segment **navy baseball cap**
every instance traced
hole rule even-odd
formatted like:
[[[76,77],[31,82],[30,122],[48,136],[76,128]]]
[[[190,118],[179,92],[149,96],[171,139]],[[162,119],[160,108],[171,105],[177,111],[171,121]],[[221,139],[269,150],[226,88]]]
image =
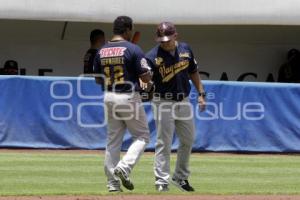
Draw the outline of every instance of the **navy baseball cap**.
[[[157,33],[156,31],[157,36],[156,41],[159,42],[165,42],[169,41],[177,34],[176,29],[174,24],[170,22],[163,22],[159,24],[157,28]]]

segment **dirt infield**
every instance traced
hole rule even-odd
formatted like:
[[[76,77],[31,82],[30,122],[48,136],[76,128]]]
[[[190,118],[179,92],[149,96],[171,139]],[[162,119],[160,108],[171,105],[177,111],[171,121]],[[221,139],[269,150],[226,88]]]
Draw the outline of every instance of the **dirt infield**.
[[[0,200],[112,200],[110,199],[117,200],[300,200],[300,196],[295,196],[287,195],[289,196],[261,195],[237,195],[233,196],[221,195],[219,196],[211,195],[159,195],[117,195],[113,196],[58,196],[46,197],[42,196],[30,197],[0,197]]]

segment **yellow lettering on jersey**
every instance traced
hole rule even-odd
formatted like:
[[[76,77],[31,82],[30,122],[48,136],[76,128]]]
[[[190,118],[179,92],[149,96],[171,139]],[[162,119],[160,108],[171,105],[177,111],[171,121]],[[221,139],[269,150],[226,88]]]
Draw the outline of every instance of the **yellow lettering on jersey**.
[[[106,85],[111,85],[112,83],[111,84],[110,71],[110,67],[109,66],[105,66],[104,68],[105,80],[105,85],[108,86]]]
[[[114,69],[114,83],[117,84],[123,84],[124,82],[124,71],[122,66],[115,66]]]
[[[163,78],[162,82],[167,82],[173,78],[176,74],[185,69],[189,66],[189,62],[188,60],[184,60],[179,62],[174,65],[167,67],[164,65],[163,65],[159,67],[159,71],[161,75],[162,79]]]
[[[102,58],[101,61],[101,65],[123,65],[124,63],[124,58],[122,57],[116,57],[112,58]]]
[[[113,75],[113,80],[111,79],[111,75],[112,71],[111,71],[109,66],[105,66],[104,69],[104,73],[106,78],[105,81],[105,85],[112,85],[112,83],[117,84],[123,84],[124,82],[124,71],[122,66],[118,65],[113,67],[114,77]]]

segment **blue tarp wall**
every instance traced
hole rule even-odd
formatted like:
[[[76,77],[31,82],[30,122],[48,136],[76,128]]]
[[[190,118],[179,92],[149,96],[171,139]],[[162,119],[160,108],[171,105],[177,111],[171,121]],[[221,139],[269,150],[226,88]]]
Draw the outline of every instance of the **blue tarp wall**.
[[[92,78],[54,77],[0,76],[0,148],[20,148],[105,149],[106,129],[103,108],[101,104],[103,94]],[[199,112],[196,102],[196,95],[194,87],[191,93],[191,102],[194,106],[195,110],[196,138],[193,147],[193,151],[222,151],[273,152],[300,152],[300,84],[260,83],[209,81],[203,81],[207,92],[207,108],[205,112]],[[155,142],[155,125],[150,105],[145,105],[151,132],[151,141],[146,150],[153,150]],[[128,132],[124,138],[123,150],[127,149],[130,144],[130,137]],[[175,136],[172,149],[177,149],[178,141]]]

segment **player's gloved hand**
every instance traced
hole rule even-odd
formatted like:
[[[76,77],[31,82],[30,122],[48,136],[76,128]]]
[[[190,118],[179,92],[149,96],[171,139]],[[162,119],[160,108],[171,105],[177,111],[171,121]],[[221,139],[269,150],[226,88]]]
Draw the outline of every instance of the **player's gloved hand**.
[[[203,112],[204,111],[206,107],[206,103],[205,98],[204,96],[199,96],[198,99],[198,103],[200,107],[201,112]]]

